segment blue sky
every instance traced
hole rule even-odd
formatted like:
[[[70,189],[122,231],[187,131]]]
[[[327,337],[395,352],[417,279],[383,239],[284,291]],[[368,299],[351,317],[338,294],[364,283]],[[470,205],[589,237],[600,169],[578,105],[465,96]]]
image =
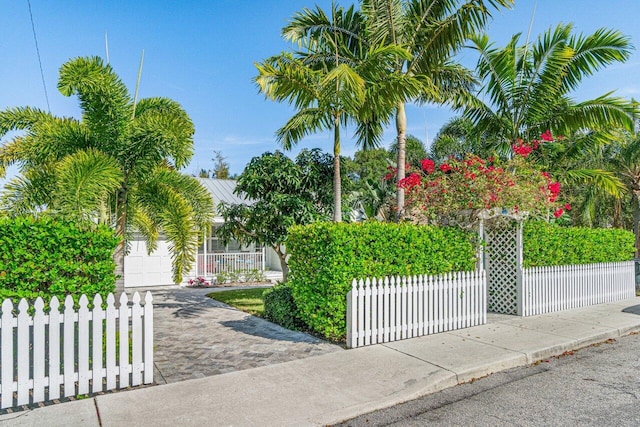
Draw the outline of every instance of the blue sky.
[[[196,124],[195,154],[185,173],[195,173],[202,168],[211,169],[214,149],[221,151],[230,164],[232,173],[240,173],[251,157],[278,149],[273,133],[294,113],[291,107],[265,100],[252,83],[256,70],[253,63],[291,47],[280,38],[280,31],[295,12],[317,4],[328,11],[331,1],[288,0],[134,1],[30,0],[51,110],[55,115],[78,116],[77,99],[60,96],[56,88],[58,69],[68,58],[91,55],[105,56],[105,31],[108,35],[110,62],[133,94],[141,50],[146,51],[139,97],[164,96],[180,102]],[[0,109],[12,106],[34,106],[47,109],[32,30],[27,0],[0,0]],[[561,22],[572,22],[577,32],[590,33],[600,27],[616,28],[631,37],[634,44],[640,46],[640,0],[538,0],[532,34],[533,38],[544,30]],[[591,98],[615,89],[619,96],[640,98],[640,53],[636,51],[627,63],[613,66],[586,81],[575,95],[577,100]],[[516,0],[515,9],[497,12],[488,29],[491,40],[502,46],[515,33],[522,32],[524,42],[535,0]],[[441,126],[455,114],[444,108],[411,105],[407,108],[409,133],[423,140],[433,138]],[[318,147],[331,152],[332,140],[330,133],[307,137],[290,155],[295,155],[302,147]],[[356,149],[351,133],[344,132],[342,154],[351,155]],[[470,68],[476,63],[471,51],[461,53],[461,61]],[[394,130],[391,126],[385,134],[385,146],[393,142]]]

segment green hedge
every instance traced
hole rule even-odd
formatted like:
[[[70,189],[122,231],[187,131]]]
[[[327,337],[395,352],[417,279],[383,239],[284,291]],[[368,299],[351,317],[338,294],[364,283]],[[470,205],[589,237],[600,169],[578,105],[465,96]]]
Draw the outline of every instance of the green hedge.
[[[564,265],[625,261],[633,259],[635,250],[634,245],[635,235],[629,231],[618,229],[596,229],[573,227],[563,227],[539,221],[527,221],[524,226],[523,241],[523,255],[525,267]]]
[[[70,294],[76,297],[84,293],[91,297],[96,293],[105,295],[115,290],[115,265],[113,259],[113,253],[118,241],[111,229],[102,226],[88,231],[71,223],[63,222],[46,217],[36,219],[28,217],[11,219],[6,218],[0,219],[0,298],[33,298],[40,296],[47,298],[54,295],[60,297]]]
[[[264,306],[264,318],[289,329],[298,330],[304,325],[299,317],[297,307],[293,298],[291,288],[285,284],[278,284],[272,288],[265,290],[263,294]]]
[[[418,226],[410,224],[379,223],[374,221],[362,223],[317,223],[306,226],[295,226],[290,229],[287,244],[289,259],[290,274],[288,282],[301,317],[308,327],[331,339],[343,339],[346,332],[346,296],[354,279],[395,275],[437,274],[454,271],[467,271],[475,269],[476,254],[473,244],[474,234],[451,227]]]

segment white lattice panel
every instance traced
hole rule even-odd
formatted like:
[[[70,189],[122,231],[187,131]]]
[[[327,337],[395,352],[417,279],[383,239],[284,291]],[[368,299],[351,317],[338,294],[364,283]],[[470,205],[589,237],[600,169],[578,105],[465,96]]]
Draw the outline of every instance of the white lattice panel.
[[[485,234],[488,289],[488,309],[493,312],[505,314],[517,314],[517,239],[518,227],[516,221],[501,220],[494,222],[484,230]]]

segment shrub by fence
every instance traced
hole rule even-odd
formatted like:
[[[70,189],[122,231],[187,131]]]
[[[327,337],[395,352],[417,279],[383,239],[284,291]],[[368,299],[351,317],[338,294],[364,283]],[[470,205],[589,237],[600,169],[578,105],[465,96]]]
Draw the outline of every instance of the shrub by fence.
[[[94,297],[91,310],[87,297],[83,294],[79,300],[79,307],[76,311],[71,295],[66,297],[62,313],[56,296],[50,301],[48,314],[44,311],[45,302],[39,297],[31,308],[24,298],[18,305],[18,313],[14,315],[14,306],[10,298],[3,301],[0,322],[0,407],[4,408],[72,396],[149,383],[153,383],[153,310],[151,294],[147,292],[144,305],[140,304],[140,295],[136,292],[129,307],[127,295],[121,294],[120,305],[116,308],[114,295],[109,293],[104,310],[102,297],[98,294]]]
[[[595,229],[576,227],[562,227],[540,221],[525,221],[523,233],[523,249],[524,267],[591,264],[627,261],[633,259],[635,249],[634,245],[635,239],[634,234],[628,231],[619,229]]]
[[[118,240],[109,228],[100,226],[90,230],[68,223],[46,217],[35,219],[31,217],[0,219],[0,300],[9,297],[34,299],[39,296],[47,298],[53,295],[63,298],[67,294],[77,295],[81,294],[92,295],[100,292],[104,297],[115,289],[115,264],[113,260],[113,253]]]
[[[354,278],[394,276],[432,275],[455,271],[471,271],[475,268],[476,254],[473,242],[474,234],[452,227],[417,226],[412,224],[379,223],[374,221],[361,223],[316,223],[305,226],[297,226],[290,229],[287,245],[290,269],[289,284],[301,318],[310,328],[331,339],[344,339],[346,332],[346,297]]]

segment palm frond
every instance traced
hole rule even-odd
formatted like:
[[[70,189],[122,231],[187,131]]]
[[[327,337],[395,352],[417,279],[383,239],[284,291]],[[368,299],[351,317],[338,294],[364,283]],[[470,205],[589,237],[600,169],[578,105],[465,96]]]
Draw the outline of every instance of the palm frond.
[[[619,197],[626,192],[625,186],[615,174],[609,171],[598,169],[572,169],[564,172],[563,179],[567,182],[573,184],[588,184],[596,186],[607,194],[614,197]]]
[[[95,150],[88,150],[84,151],[78,151],[64,158],[56,168],[57,186],[55,194],[54,203],[56,210],[64,215],[77,221],[86,222],[96,221],[100,215],[100,211],[107,202],[109,196],[114,194],[121,185],[123,175],[115,159],[105,154]]]
[[[287,123],[276,132],[276,138],[285,150],[289,150],[300,141],[303,137],[317,132],[323,130],[331,129],[333,125],[331,116],[324,110],[317,108],[307,108],[299,111],[287,121]]]

